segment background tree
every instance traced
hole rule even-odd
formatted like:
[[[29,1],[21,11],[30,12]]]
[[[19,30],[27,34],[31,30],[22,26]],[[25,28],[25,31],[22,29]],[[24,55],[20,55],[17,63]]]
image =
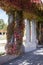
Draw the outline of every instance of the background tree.
[[[7,30],[7,24],[5,24],[3,19],[0,19],[0,30]]]

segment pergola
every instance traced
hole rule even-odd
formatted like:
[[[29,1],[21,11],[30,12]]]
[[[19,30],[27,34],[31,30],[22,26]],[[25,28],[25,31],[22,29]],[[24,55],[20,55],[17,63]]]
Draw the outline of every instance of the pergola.
[[[33,13],[34,15],[32,17],[34,17],[34,15],[36,15],[35,13],[37,13],[37,16],[39,13],[37,13],[38,12],[40,11],[40,14],[41,14],[42,10],[41,9],[43,9],[42,7],[43,7],[43,4],[41,3],[41,0],[0,0],[0,7],[8,12],[12,10],[14,11],[14,10],[22,10],[22,11],[28,11],[28,13],[31,13],[32,14]],[[32,12],[35,12],[35,13]],[[34,4],[34,3],[36,3]],[[24,14],[25,15],[25,14]],[[42,16],[42,15],[41,16]]]
[[[9,21],[8,30],[7,29],[8,33],[7,37],[8,41],[7,46],[6,44],[7,48],[6,46],[7,50],[7,52],[12,54],[13,53],[16,54],[14,53],[18,54],[19,53],[20,55],[19,51],[20,53],[20,49],[22,44],[24,32],[25,25],[24,24],[23,19],[26,18],[30,20],[34,19],[38,21],[43,21],[43,5],[40,3],[34,3],[29,0],[0,0],[0,8],[1,8],[6,11],[9,16],[9,20],[7,21]],[[13,45],[8,44],[11,40],[13,34],[14,38],[14,40]],[[13,21],[10,21],[10,16],[12,19],[11,20]],[[15,41],[16,38],[16,43]],[[10,52],[9,50],[10,48]],[[12,52],[12,51],[13,51],[13,52]]]

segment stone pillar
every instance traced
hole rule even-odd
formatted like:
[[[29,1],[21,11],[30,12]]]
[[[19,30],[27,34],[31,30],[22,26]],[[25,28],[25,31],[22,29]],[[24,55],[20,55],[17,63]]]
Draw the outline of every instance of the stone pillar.
[[[12,36],[14,32],[14,28],[13,23],[14,22],[13,19],[13,15],[11,13],[7,16],[9,16],[8,23],[7,34],[8,34],[7,39],[8,39],[8,43],[12,42],[11,41]]]
[[[36,23],[33,19],[33,21],[31,21],[31,42],[35,42],[36,40]]]
[[[25,20],[26,24],[25,28],[26,30],[26,40],[24,41],[26,41],[24,45],[25,49],[25,52],[28,52],[33,50],[36,49],[36,25],[35,21],[33,21]]]
[[[25,22],[25,27],[26,33],[25,37],[26,35],[25,43],[23,43],[23,44],[25,48],[25,52],[28,52],[30,49],[29,50],[30,46],[29,48],[31,40],[31,35],[30,34],[31,32],[30,21],[26,19],[24,20]]]
[[[29,42],[30,40],[30,24],[29,20],[25,20],[26,24],[25,29],[26,27],[26,40],[27,38],[26,42]]]
[[[23,38],[24,32],[24,27],[23,16],[23,12],[21,11],[15,11],[15,28],[14,33],[14,37],[16,40],[15,45],[16,43],[17,48],[16,46],[17,50],[16,49],[17,53],[17,54],[21,52],[20,50],[23,42]]]
[[[36,49],[37,44],[36,33],[36,23],[33,19],[31,22],[31,43],[32,45],[31,46],[33,50]]]
[[[24,30],[24,26],[23,17],[23,13],[20,9],[20,11],[16,10],[15,11],[14,10],[12,15],[12,12],[9,14],[9,19],[8,32],[8,37],[7,35],[8,39],[8,43],[10,43],[10,45],[6,44],[8,45],[8,52],[11,54],[20,54],[21,52],[21,48],[23,40]],[[12,37],[13,34],[14,38],[13,47],[11,43]]]
[[[14,44],[14,41],[13,41],[14,39],[13,39],[14,38],[13,36],[14,36],[14,25],[15,25],[15,22],[14,22],[14,15],[12,14],[12,12],[9,13],[8,16],[9,16],[9,19],[8,19],[8,27],[7,27],[7,43],[5,47],[6,50],[6,53],[8,53],[8,54],[13,54],[13,44]],[[15,12],[14,12],[15,13]],[[12,38],[13,37],[13,38]]]

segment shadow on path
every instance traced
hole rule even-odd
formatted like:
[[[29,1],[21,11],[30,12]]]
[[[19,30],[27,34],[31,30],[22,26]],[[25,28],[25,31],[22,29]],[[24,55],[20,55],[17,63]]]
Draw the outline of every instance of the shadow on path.
[[[43,48],[40,48],[36,50],[31,52],[26,53],[21,56],[19,56],[19,57],[8,62],[2,65],[43,65]]]

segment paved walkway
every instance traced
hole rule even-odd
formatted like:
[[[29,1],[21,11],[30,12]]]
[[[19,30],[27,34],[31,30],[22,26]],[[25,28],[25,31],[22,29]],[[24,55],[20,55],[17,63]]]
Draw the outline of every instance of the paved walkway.
[[[1,65],[13,59],[19,57],[17,55],[13,56],[15,55],[3,55],[1,56],[0,57],[0,65]]]
[[[43,48],[40,48],[32,52],[26,53],[19,57],[8,62],[2,65],[43,65]]]

